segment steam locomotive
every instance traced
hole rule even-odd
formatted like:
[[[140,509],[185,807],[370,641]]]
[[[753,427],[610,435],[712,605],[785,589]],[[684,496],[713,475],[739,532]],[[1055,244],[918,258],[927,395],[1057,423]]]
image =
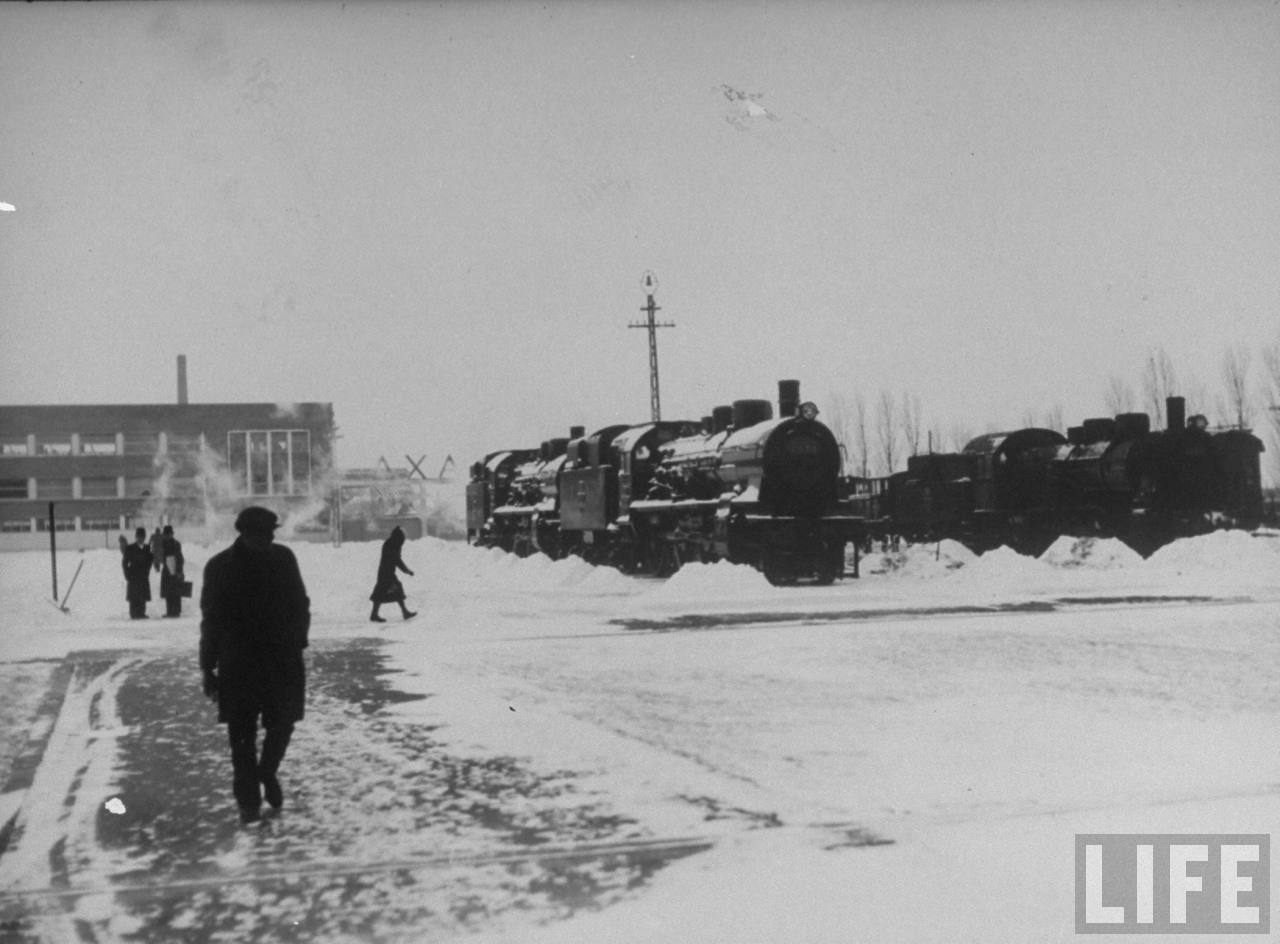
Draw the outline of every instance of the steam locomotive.
[[[1145,556],[1173,539],[1223,528],[1256,528],[1263,514],[1259,439],[1244,430],[1210,431],[1203,415],[1187,420],[1182,397],[1167,399],[1168,428],[1154,432],[1145,413],[1087,420],[1064,435],[1050,429],[1030,428],[976,437],[958,453],[914,455],[903,471],[875,480],[841,475],[841,448],[812,403],[800,403],[798,381],[780,381],[778,418],[767,400],[738,400],[700,420],[607,426],[588,435],[582,426],[532,449],[496,451],[473,465],[467,491],[467,539],[523,555],[542,552],[556,559],[570,553],[629,572],[668,576],[688,561],[726,560],[756,566],[776,585],[807,581],[826,585],[844,574],[850,546],[855,577],[859,550],[877,539],[928,542],[951,537],[980,552],[1002,545],[1037,556],[1060,535],[1118,537]]]
[[[701,421],[659,421],[637,425],[611,425],[587,435],[582,427],[571,428],[569,438],[545,440],[538,450],[509,450],[490,454],[474,465],[467,491],[468,539],[523,555],[539,551],[555,558],[571,553],[630,572],[669,576],[685,562],[726,560],[758,567],[773,583],[831,583],[844,572],[846,546],[866,540],[865,524],[840,497],[840,447],[830,429],[818,420],[816,405],[800,402],[798,381],[779,383],[779,416],[775,418],[769,400],[742,400],[718,408]]]
[[[913,542],[952,538],[979,552],[1004,544],[1029,555],[1040,555],[1059,535],[1117,537],[1145,556],[1174,539],[1224,528],[1256,529],[1263,515],[1260,464],[1263,442],[1245,430],[1210,431],[1203,414],[1186,419],[1184,398],[1166,399],[1167,429],[1153,431],[1146,413],[1125,413],[1112,418],[1089,419],[1063,436],[1050,429],[1030,428],[979,436],[958,453],[911,456],[906,471],[893,474],[874,496],[855,503],[860,513],[888,523],[884,529]]]

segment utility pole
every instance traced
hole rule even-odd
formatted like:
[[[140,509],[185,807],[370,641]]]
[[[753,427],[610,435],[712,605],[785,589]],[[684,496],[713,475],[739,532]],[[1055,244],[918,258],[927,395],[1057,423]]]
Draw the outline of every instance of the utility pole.
[[[647,294],[647,304],[639,310],[647,314],[647,320],[628,324],[628,328],[647,328],[649,344],[650,392],[651,420],[655,422],[660,421],[660,403],[658,366],[656,336],[656,329],[662,327],[676,327],[673,322],[655,322],[656,312],[662,310],[655,304],[654,297],[658,284],[655,274],[651,271],[645,271],[641,284]]]

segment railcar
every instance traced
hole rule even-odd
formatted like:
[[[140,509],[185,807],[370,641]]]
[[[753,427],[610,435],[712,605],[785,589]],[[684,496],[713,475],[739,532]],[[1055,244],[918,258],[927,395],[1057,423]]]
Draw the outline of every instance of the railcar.
[[[907,471],[888,477],[886,505],[892,531],[910,540],[957,539],[978,552],[1003,544],[1036,556],[1061,534],[1120,538],[1144,556],[1177,538],[1224,528],[1254,528],[1261,521],[1260,440],[1244,430],[1209,431],[1203,415],[1185,419],[1185,400],[1173,396],[1166,401],[1168,428],[1152,432],[1147,413],[1126,413],[1113,418],[1091,418],[1063,435],[1051,430],[1032,428],[977,437],[961,453],[911,457]]]
[[[511,467],[505,496],[497,498],[483,526],[477,544],[498,547],[521,557],[541,552],[553,557],[561,556],[559,534],[558,474],[566,459],[566,450],[569,439],[561,437],[543,441],[533,456]]]
[[[486,524],[495,508],[507,504],[512,483],[520,467],[538,457],[538,449],[511,449],[490,453],[470,468],[470,478],[465,490],[466,508],[466,538],[468,542],[481,542],[485,535]]]

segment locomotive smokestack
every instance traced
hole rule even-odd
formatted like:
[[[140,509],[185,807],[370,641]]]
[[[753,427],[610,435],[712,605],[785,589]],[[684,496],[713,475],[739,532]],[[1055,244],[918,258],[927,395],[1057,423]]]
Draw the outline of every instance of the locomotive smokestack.
[[[779,417],[784,418],[796,415],[800,402],[800,382],[796,380],[782,380],[778,382],[779,396]]]
[[[722,432],[730,426],[733,422],[733,407],[730,405],[723,405],[713,408],[713,432],[717,433]]]
[[[186,356],[181,354],[177,356],[177,393],[179,405],[188,405],[187,367]]]
[[[1186,425],[1186,417],[1185,398],[1178,396],[1171,396],[1166,398],[1166,406],[1167,428],[1171,430],[1183,430]]]
[[[581,439],[585,434],[585,426],[570,426],[569,437],[571,439]]]

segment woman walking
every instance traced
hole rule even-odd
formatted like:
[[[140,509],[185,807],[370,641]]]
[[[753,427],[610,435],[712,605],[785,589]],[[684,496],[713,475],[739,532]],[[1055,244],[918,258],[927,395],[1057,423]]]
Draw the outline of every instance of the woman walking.
[[[379,614],[380,606],[385,603],[395,603],[399,605],[404,620],[408,620],[417,614],[407,608],[405,601],[405,591],[395,571],[400,570],[412,576],[415,573],[404,564],[401,554],[406,537],[402,529],[397,525],[383,544],[380,559],[375,587],[370,596],[373,605],[370,618],[371,622],[386,622]]]

